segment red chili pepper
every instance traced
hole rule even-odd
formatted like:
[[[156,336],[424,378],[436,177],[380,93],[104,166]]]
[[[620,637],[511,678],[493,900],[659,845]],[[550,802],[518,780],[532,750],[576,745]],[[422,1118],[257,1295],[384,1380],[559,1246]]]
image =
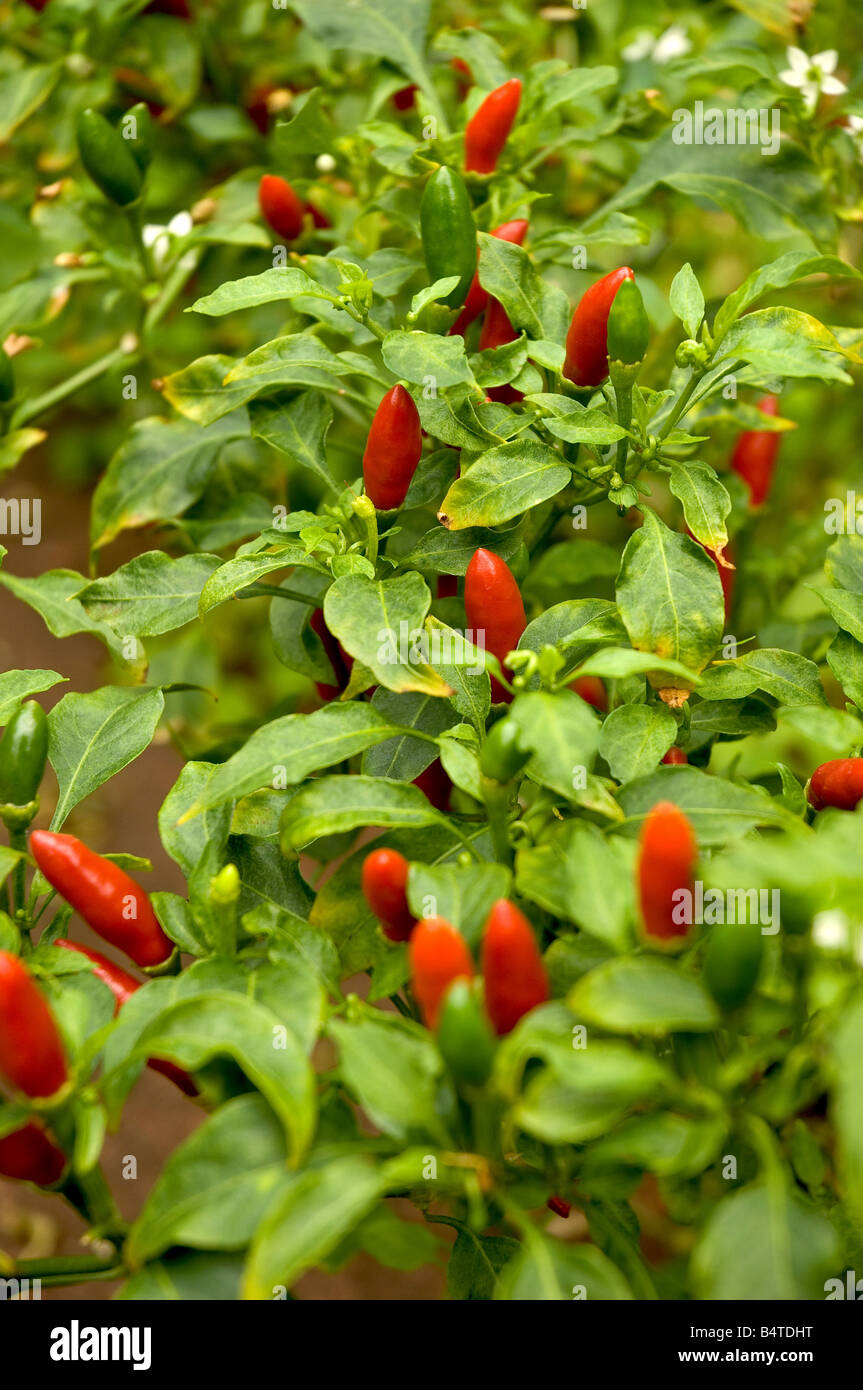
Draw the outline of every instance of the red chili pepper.
[[[565,1219],[571,1214],[571,1204],[567,1202],[561,1197],[555,1194],[549,1198],[546,1205],[553,1213]]]
[[[498,160],[515,121],[521,99],[522,85],[518,78],[509,80],[493,91],[484,100],[468,123],[465,132],[465,167],[468,171],[486,174],[494,172]]]
[[[489,293],[480,285],[478,271],[474,277],[459,315],[449,331],[450,335],[464,335],[465,331],[486,308],[490,298]],[[518,219],[503,224],[491,232],[492,236],[512,244],[523,245],[529,224],[525,219]]]
[[[407,885],[410,863],[398,852],[391,849],[379,849],[371,852],[364,861],[362,872],[362,891],[370,908],[381,923],[384,934],[392,941],[409,941],[416,924],[416,917],[410,910],[407,899]]]
[[[417,778],[413,779],[413,784],[421,789],[431,804],[437,809],[444,812],[448,811],[452,787],[452,783],[439,758],[435,759]]]
[[[415,104],[415,95],[418,89],[417,84],[410,84],[395,91],[392,96],[392,101],[395,108],[400,111],[405,111],[413,108]]]
[[[140,967],[155,967],[169,959],[175,948],[160,926],[146,892],[116,864],[92,851],[74,836],[38,830],[30,836],[30,847],[39,868],[48,881],[100,937],[124,952]]]
[[[863,798],[863,757],[828,760],[814,771],[807,787],[807,799],[816,810],[833,807],[852,811]]]
[[[376,411],[368,436],[363,459],[363,473],[366,492],[378,510],[387,511],[400,507],[405,499],[422,452],[422,436],[419,415],[412,397],[401,384],[397,384],[382,399]]]
[[[413,992],[421,1008],[424,1020],[429,1028],[436,1029],[440,1009],[448,986],[456,979],[462,977],[472,978],[474,971],[473,961],[464,938],[450,923],[439,917],[422,918],[415,926],[409,948]]]
[[[596,387],[608,377],[607,329],[609,312],[618,290],[624,281],[635,278],[633,270],[628,267],[620,267],[603,277],[587,290],[574,311],[566,339],[566,355],[563,370],[563,376],[579,388]]]
[[[20,958],[0,950],[0,1071],[14,1088],[28,1096],[38,1098],[50,1097],[65,1084],[68,1074],[63,1044],[48,1003]]]
[[[660,802],[653,806],[644,818],[639,839],[638,874],[641,913],[645,933],[650,938],[664,943],[687,936],[689,923],[675,920],[675,916],[683,916],[681,901],[675,901],[675,894],[684,889],[692,893],[694,886],[693,872],[697,856],[697,845],[691,823],[681,809],[671,802]]]
[[[486,923],[482,948],[482,973],[484,978],[486,1011],[497,1033],[501,1035],[509,1032],[525,1014],[549,998],[548,979],[530,922],[513,903],[506,899],[500,899],[494,904]]]
[[[287,181],[276,175],[263,175],[259,185],[259,204],[262,215],[275,233],[287,241],[294,240],[301,235],[306,206]]]
[[[468,628],[478,635],[484,632],[485,648],[503,663],[508,652],[516,649],[518,641],[527,625],[522,598],[516,581],[505,561],[491,551],[481,548],[476,550],[468,565],[465,581],[464,598]],[[495,700],[509,702],[513,696],[492,676],[492,695]]]
[[[490,298],[485,314],[479,340],[479,351],[497,348],[515,340],[519,335],[513,327],[503,306],[497,299]],[[510,404],[523,400],[523,394],[508,383],[500,386],[488,389],[488,398],[501,403]]]
[[[305,212],[310,215],[315,229],[328,229],[332,227],[332,222],[325,212],[322,211],[310,202],[305,202]]]
[[[589,675],[576,678],[571,684],[571,688],[587,703],[602,713],[608,710],[608,696],[604,683],[601,678]]]
[[[20,1129],[0,1138],[0,1176],[34,1183],[42,1187],[51,1187],[59,1180],[66,1165],[66,1158],[59,1148],[52,1142],[40,1126],[31,1121]]]
[[[458,592],[458,575],[439,574],[437,580],[436,592],[438,600],[457,596]]]
[[[118,965],[94,950],[66,939],[59,939],[54,944],[82,955],[94,964],[95,968],[92,973],[108,987],[115,999],[115,1016],[129,998],[143,984]],[[147,1060],[150,1068],[168,1077],[187,1095],[194,1096],[198,1095],[198,1088],[189,1074],[168,1060],[152,1058]]]
[[[468,64],[462,59],[458,57],[452,57],[449,64],[457,76],[458,97],[459,101],[463,101],[467,93],[473,85],[473,79],[471,70]]]
[[[781,434],[777,432],[750,430],[742,433],[737,442],[732,456],[731,467],[748,485],[750,506],[754,508],[762,505],[769,493],[781,442]],[[767,395],[758,400],[758,408],[763,415],[777,416],[779,412],[779,401],[775,396]]]
[[[687,756],[683,750],[676,746],[672,746],[666,753],[661,760],[662,764],[669,765],[683,765],[688,764],[688,760]]]
[[[322,609],[314,609],[308,624],[320,639],[338,680],[339,684],[335,686],[322,682],[315,681],[317,691],[321,699],[326,701],[336,698],[347,686],[353,666],[354,658],[346,652],[327,627]]]

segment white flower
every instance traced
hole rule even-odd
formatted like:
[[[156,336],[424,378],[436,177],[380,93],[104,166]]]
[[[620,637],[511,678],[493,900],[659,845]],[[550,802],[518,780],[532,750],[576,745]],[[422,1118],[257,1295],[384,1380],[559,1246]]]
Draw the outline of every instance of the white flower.
[[[336,161],[332,155],[328,153],[323,153],[318,156],[316,160],[315,166],[318,171],[322,173],[330,173],[334,171],[336,167]]]
[[[833,75],[838,62],[838,51],[826,50],[811,57],[798,47],[790,46],[787,50],[787,57],[790,67],[779,75],[782,82],[801,91],[808,112],[814,112],[820,94],[840,95],[847,90],[846,85]]]
[[[647,30],[642,30],[636,36],[622,51],[621,55],[624,61],[632,63],[640,61],[652,53],[654,41],[652,33]]]
[[[147,224],[142,228],[142,240],[145,247],[152,249],[152,258],[155,268],[161,269],[170,252],[171,239],[185,237],[193,228],[193,220],[190,212],[184,211],[173,216],[167,225]],[[195,263],[194,252],[185,261],[192,268]]]
[[[660,64],[664,64],[677,57],[683,56],[691,50],[692,45],[683,26],[673,23],[657,41],[653,49],[652,54],[654,61]]]
[[[849,942],[849,922],[845,913],[837,910],[827,910],[815,915],[812,926],[812,934],[813,940],[819,947],[829,950],[836,950],[847,949]]]

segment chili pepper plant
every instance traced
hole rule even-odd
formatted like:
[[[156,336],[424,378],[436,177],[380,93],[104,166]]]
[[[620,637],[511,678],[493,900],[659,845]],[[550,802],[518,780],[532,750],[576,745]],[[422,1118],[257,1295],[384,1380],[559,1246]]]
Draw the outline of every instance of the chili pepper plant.
[[[309,1270],[338,1277],[361,1251],[386,1268],[392,1298],[425,1269],[433,1293],[457,1299],[815,1299],[863,1263],[863,545],[856,522],[861,372],[861,24],[852,7],[690,3],[616,5],[495,7],[414,0],[231,6],[12,0],[0,12],[5,254],[0,274],[3,513],[0,789],[0,1174],[56,1195],[91,1243],[60,1259],[0,1257],[3,1271],[136,1299],[301,1298]],[[147,1066],[196,1125],[119,1213],[123,1176],[102,1149],[112,1131],[135,1153],[125,1105]],[[159,795],[134,799],[140,840],[112,828],[112,779],[161,748]],[[47,560],[21,522],[41,490]],[[61,499],[86,495],[90,534],[68,527]],[[26,608],[49,644],[14,637]],[[162,856],[142,857],[157,826]]]

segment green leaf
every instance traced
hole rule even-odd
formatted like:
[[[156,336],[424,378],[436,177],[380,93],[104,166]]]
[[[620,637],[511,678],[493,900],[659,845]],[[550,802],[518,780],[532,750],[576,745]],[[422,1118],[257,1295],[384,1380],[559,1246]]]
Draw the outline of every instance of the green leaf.
[[[334,1018],[327,1029],[339,1047],[339,1072],[346,1088],[375,1126],[401,1142],[420,1142],[428,1139],[445,1144],[449,1139],[436,1102],[439,1078],[443,1070],[443,1061],[429,1032],[412,1021],[367,1008],[355,1022]]]
[[[382,357],[387,367],[396,377],[421,386],[432,380],[439,391],[463,382],[472,382],[472,374],[465,354],[463,338],[456,336],[444,336],[412,330],[393,332],[387,335],[381,346]]]
[[[450,688],[425,659],[422,648],[426,635],[424,623],[432,599],[425,581],[414,571],[389,579],[373,580],[362,574],[346,575],[336,579],[325,595],[324,612],[327,627],[350,654],[373,674],[380,684],[393,691],[417,691],[440,697],[450,694]],[[418,654],[413,650],[417,642],[421,646]]]
[[[554,694],[538,691],[525,693],[514,703],[509,717],[514,720],[521,733],[523,745],[532,750],[533,755],[526,769],[530,778],[571,801],[578,801],[584,785],[583,774],[593,769],[598,743],[600,724],[595,711],[573,691],[566,689]]]
[[[445,818],[433,809],[422,791],[411,784],[353,775],[322,777],[303,789],[290,803],[282,821],[282,842],[286,851],[303,847],[323,835],[335,834],[365,826],[416,828],[445,823]]]
[[[750,274],[739,288],[726,298],[716,315],[713,327],[714,340],[719,343],[732,325],[747,308],[769,290],[783,288],[815,273],[837,276],[859,278],[861,272],[835,256],[815,254],[807,251],[791,251],[765,266],[760,266]]]
[[[202,1253],[187,1251],[170,1253],[163,1260],[150,1263],[125,1282],[113,1297],[120,1301],[189,1301],[200,1300],[209,1303],[238,1300],[243,1257],[234,1253]]]
[[[186,311],[212,316],[218,316],[276,301],[287,301],[299,295],[310,295],[336,302],[336,298],[301,269],[295,267],[269,268],[260,274],[233,281],[225,281],[210,294],[194,302]]]
[[[148,636],[159,635],[183,626],[197,617],[199,597],[204,584],[221,562],[216,555],[193,554],[174,559],[161,551],[150,551],[134,558],[111,575],[88,584],[75,595],[86,614],[97,622],[106,624],[122,635]]]
[[[584,1244],[567,1244],[539,1233],[503,1270],[495,1297],[504,1301],[623,1301],[632,1299],[633,1295],[623,1275],[614,1263],[596,1246]]]
[[[747,833],[759,825],[789,825],[788,814],[779,802],[755,788],[708,774],[693,766],[665,766],[649,775],[630,782],[618,792],[618,800],[626,815],[625,832],[633,836],[638,833],[642,819],[656,802],[670,800],[680,807],[692,822],[700,847],[720,844]]]
[[[297,566],[323,574],[327,573],[323,566],[309,556],[302,544],[286,542],[271,545],[256,553],[238,555],[221,565],[212,573],[200,592],[198,603],[198,613],[201,618],[214,608],[232,598],[236,594],[276,571]]]
[[[826,700],[817,666],[811,661],[795,653],[776,648],[762,648],[747,653],[733,661],[717,663],[702,673],[699,694],[706,700],[739,699],[761,689],[786,706],[809,705],[825,706]]]
[[[28,119],[49,97],[63,71],[63,62],[55,62],[40,64],[31,62],[12,71],[6,72],[0,80],[0,143],[6,144],[16,129]]]
[[[0,727],[5,726],[21,702],[34,694],[51,688],[60,682],[64,682],[69,679],[52,670],[43,669],[13,670],[0,672]]]
[[[671,962],[641,956],[621,958],[604,963],[584,976],[573,988],[567,1002],[576,1014],[589,1023],[611,1032],[653,1036],[662,1036],[672,1032],[698,1032],[711,1031],[718,1026],[719,1017],[715,1004],[699,980]]]
[[[669,301],[673,313],[682,323],[689,339],[696,337],[704,316],[705,302],[703,293],[690,263],[686,262],[675,276],[670,289]]]
[[[431,915],[440,916],[459,929],[472,951],[478,951],[486,921],[495,902],[510,895],[511,871],[502,864],[473,863],[464,867],[459,865],[414,863],[411,867],[408,883],[408,901],[417,919]]]
[[[208,810],[181,826],[177,824],[189,809],[205,799],[208,786],[222,766],[206,762],[189,761],[183,767],[176,781],[162,803],[158,816],[160,838],[167,853],[180,867],[186,876],[190,876],[210,843],[221,849],[225,848],[231,826],[230,807],[226,806]]]
[[[493,1298],[498,1287],[498,1276],[503,1268],[521,1249],[518,1242],[509,1237],[480,1235],[466,1226],[460,1225],[455,1243],[452,1248],[447,1267],[447,1290],[450,1298],[458,1300],[487,1301]]]
[[[480,250],[478,271],[481,286],[502,303],[514,328],[525,331],[531,339],[561,342],[565,336],[569,311],[567,298],[558,286],[547,283],[534,265],[528,253],[521,247],[484,233],[478,233],[478,242]]]
[[[482,454],[452,485],[444,498],[438,518],[448,529],[458,531],[468,527],[497,525],[526,511],[560,492],[570,482],[570,469],[553,449],[536,441],[526,440],[497,447]]]
[[[79,633],[87,633],[99,639],[117,660],[128,666],[141,680],[146,667],[146,660],[137,642],[134,661],[127,661],[125,642],[112,629],[89,616],[75,597],[87,583],[83,576],[72,570],[50,570],[32,578],[23,578],[0,571],[0,584],[40,614],[48,629],[54,636],[63,637]]]
[[[413,692],[396,693],[379,686],[372,699],[372,707],[383,717],[403,729],[415,729],[434,738],[457,721],[457,715],[446,701]],[[411,782],[420,775],[438,756],[438,747],[424,739],[412,738],[405,732],[372,747],[363,755],[362,772],[367,775]]]
[[[723,340],[720,360],[746,362],[766,374],[790,377],[812,377],[826,381],[850,382],[849,374],[836,361],[836,356],[843,356],[856,363],[862,359],[850,349],[844,349],[832,332],[817,319],[801,311],[782,306],[750,312],[731,326]]]
[[[279,400],[253,402],[250,408],[251,433],[254,437],[262,439],[287,457],[290,462],[308,469],[315,474],[330,492],[338,491],[328,468],[325,442],[333,417],[332,409],[324,396],[316,391],[308,391],[287,402]]]
[[[620,782],[625,782],[654,770],[675,739],[677,732],[677,723],[670,711],[663,704],[651,705],[625,705],[613,710],[604,722],[599,741],[599,751],[608,763],[613,777]]]
[[[429,0],[358,0],[346,7],[321,6],[317,0],[293,0],[292,7],[309,30],[326,48],[346,49],[374,55],[378,59],[385,54],[388,62],[414,81],[422,83],[426,76],[422,58],[425,47],[429,18]]]
[[[87,694],[71,693],[64,696],[49,713],[49,759],[59,782],[59,797],[51,822],[51,830],[59,830],[70,812],[76,805],[131,762],[150,745],[164,708],[163,690],[108,686]]]
[[[728,1129],[726,1118],[719,1116],[695,1118],[664,1111],[652,1115],[634,1117],[626,1121],[614,1132],[591,1146],[586,1167],[591,1171],[603,1174],[611,1168],[620,1166],[641,1169],[663,1176],[696,1177],[707,1169],[718,1157]]]
[[[670,461],[669,486],[672,494],[681,501],[687,526],[697,540],[717,556],[722,556],[728,541],[725,519],[731,510],[731,498],[715,471],[708,465],[699,461]]]
[[[235,364],[235,358],[222,354],[213,354],[196,359],[186,367],[164,378],[163,395],[180,414],[201,426],[208,426],[242,406],[249,397],[248,385],[243,382],[229,387],[224,384],[228,374]]]

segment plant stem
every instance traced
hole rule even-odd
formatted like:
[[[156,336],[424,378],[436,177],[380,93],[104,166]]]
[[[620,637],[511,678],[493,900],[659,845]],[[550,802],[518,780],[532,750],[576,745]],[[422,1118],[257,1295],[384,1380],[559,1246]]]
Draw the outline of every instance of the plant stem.
[[[666,438],[673,429],[684,412],[701,378],[696,373],[692,372],[689,380],[683,389],[665,424],[660,430],[658,436],[660,440]]]
[[[173,268],[163,286],[161,292],[148,309],[143,322],[142,334],[146,337],[152,332],[172,306],[197,267],[197,260],[194,267],[184,264],[188,253],[184,253]]]

